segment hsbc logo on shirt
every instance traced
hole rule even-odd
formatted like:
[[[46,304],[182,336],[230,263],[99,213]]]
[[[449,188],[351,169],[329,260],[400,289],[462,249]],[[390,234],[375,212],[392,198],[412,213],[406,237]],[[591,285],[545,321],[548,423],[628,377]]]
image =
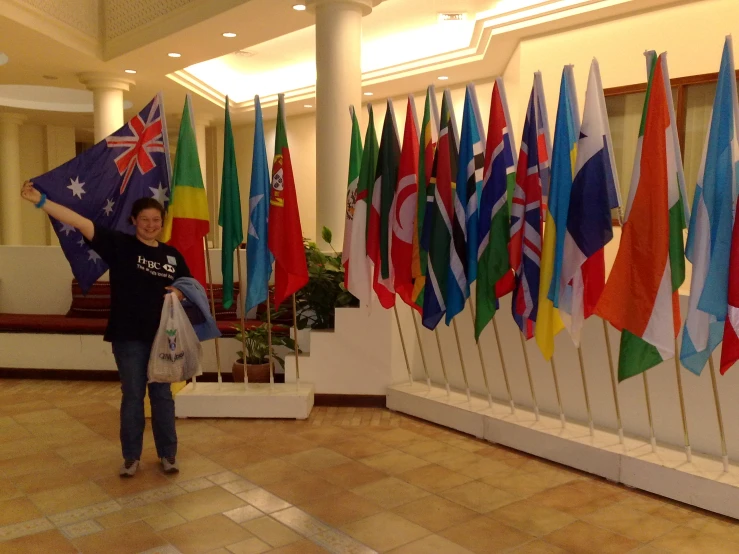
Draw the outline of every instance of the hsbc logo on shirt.
[[[170,263],[163,264],[160,262],[149,260],[144,257],[139,255],[137,259],[137,268],[158,277],[166,277],[174,279],[174,275],[176,271],[174,264]],[[168,256],[168,262],[172,258]]]

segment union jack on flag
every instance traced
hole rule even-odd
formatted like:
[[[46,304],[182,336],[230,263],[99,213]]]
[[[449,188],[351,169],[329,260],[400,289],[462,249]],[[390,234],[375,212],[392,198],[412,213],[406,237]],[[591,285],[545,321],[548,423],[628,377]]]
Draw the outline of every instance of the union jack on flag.
[[[160,201],[166,208],[169,198],[171,171],[166,126],[161,97],[157,95],[151,102],[119,130],[68,162],[32,180],[35,186],[51,200],[65,206],[90,219],[97,225],[131,234],[135,231],[130,218],[132,204],[141,197],[151,197]],[[97,253],[87,247],[80,232],[52,218],[52,225],[59,239],[62,249],[70,264],[74,275],[85,293],[108,268]]]
[[[543,189],[548,191],[549,177],[549,164],[551,148],[548,133],[548,126],[540,78],[537,73],[528,104],[516,175],[516,183],[511,210],[511,223],[510,262],[515,274],[512,308],[513,317],[527,340],[533,337],[537,315],[542,242],[542,199]]]

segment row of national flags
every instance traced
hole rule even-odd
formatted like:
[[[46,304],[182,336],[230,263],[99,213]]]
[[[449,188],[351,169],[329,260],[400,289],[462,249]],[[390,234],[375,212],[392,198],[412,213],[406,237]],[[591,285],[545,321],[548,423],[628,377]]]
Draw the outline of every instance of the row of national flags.
[[[371,104],[364,146],[354,109],[343,261],[346,268],[346,288],[368,307],[373,289],[383,308],[394,307],[397,297],[421,314],[422,324],[433,331],[443,319],[447,325],[461,312],[473,292],[476,341],[498,311],[499,298],[512,291],[512,315],[525,340],[534,338],[546,360],[554,355],[555,336],[565,328],[578,348],[584,320],[596,314],[621,331],[619,381],[639,374],[675,355],[681,323],[678,290],[685,278],[685,255],[693,265],[690,302],[679,355],[684,367],[699,375],[713,350],[723,341],[721,373],[739,359],[739,229],[736,200],[739,189],[739,110],[731,37],[726,37],[715,99],[691,212],[689,211],[666,55],[647,52],[647,88],[633,173],[624,217],[604,94],[597,59],[590,66],[581,119],[572,65],[563,69],[552,142],[541,75],[535,73],[517,156],[502,78],[494,82],[486,135],[474,85],[466,86],[460,133],[449,90],[443,92],[439,114],[434,87],[428,88],[420,127],[413,97],[409,96],[401,144],[392,103],[388,102],[378,146]],[[623,219],[620,247],[607,281],[604,250],[613,237],[613,215]],[[685,251],[682,232],[690,224]]]
[[[157,95],[150,103],[119,130],[67,163],[33,180],[34,184],[51,199],[76,211],[105,227],[132,234],[134,230],[129,219],[132,203],[140,197],[154,197],[167,209],[161,240],[176,247],[182,254],[194,278],[206,287],[206,266],[204,240],[210,231],[208,202],[198,155],[191,99],[187,94],[182,115],[173,170],[169,168],[169,149],[161,95]],[[249,223],[247,239],[247,286],[245,304],[246,312],[266,300],[274,261],[274,299],[277,306],[307,283],[308,277],[294,179],[286,133],[284,98],[281,94],[279,100],[274,156],[270,173],[267,160],[262,113],[259,97],[255,98],[256,117],[249,205]],[[222,249],[223,307],[229,309],[234,303],[234,254],[243,242],[241,203],[234,140],[227,97],[225,107],[223,172],[218,223],[223,229]],[[51,221],[61,246],[82,289],[85,293],[107,269],[100,257],[86,246],[79,232],[56,221]]]

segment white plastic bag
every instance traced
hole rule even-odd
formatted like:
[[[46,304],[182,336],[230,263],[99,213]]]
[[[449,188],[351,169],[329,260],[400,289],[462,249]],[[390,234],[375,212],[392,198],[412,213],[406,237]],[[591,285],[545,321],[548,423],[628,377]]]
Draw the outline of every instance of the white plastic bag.
[[[202,347],[192,326],[176,294],[170,293],[165,296],[160,323],[152,348],[148,365],[148,382],[170,383],[180,382],[202,374]]]

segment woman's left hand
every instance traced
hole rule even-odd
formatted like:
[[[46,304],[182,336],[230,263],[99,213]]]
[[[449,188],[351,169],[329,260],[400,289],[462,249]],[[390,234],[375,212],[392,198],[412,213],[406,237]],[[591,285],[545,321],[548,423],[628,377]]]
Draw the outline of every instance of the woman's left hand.
[[[166,290],[176,295],[179,301],[183,301],[184,300],[184,296],[182,292],[178,289],[174,287],[170,286],[164,288],[166,289]]]

